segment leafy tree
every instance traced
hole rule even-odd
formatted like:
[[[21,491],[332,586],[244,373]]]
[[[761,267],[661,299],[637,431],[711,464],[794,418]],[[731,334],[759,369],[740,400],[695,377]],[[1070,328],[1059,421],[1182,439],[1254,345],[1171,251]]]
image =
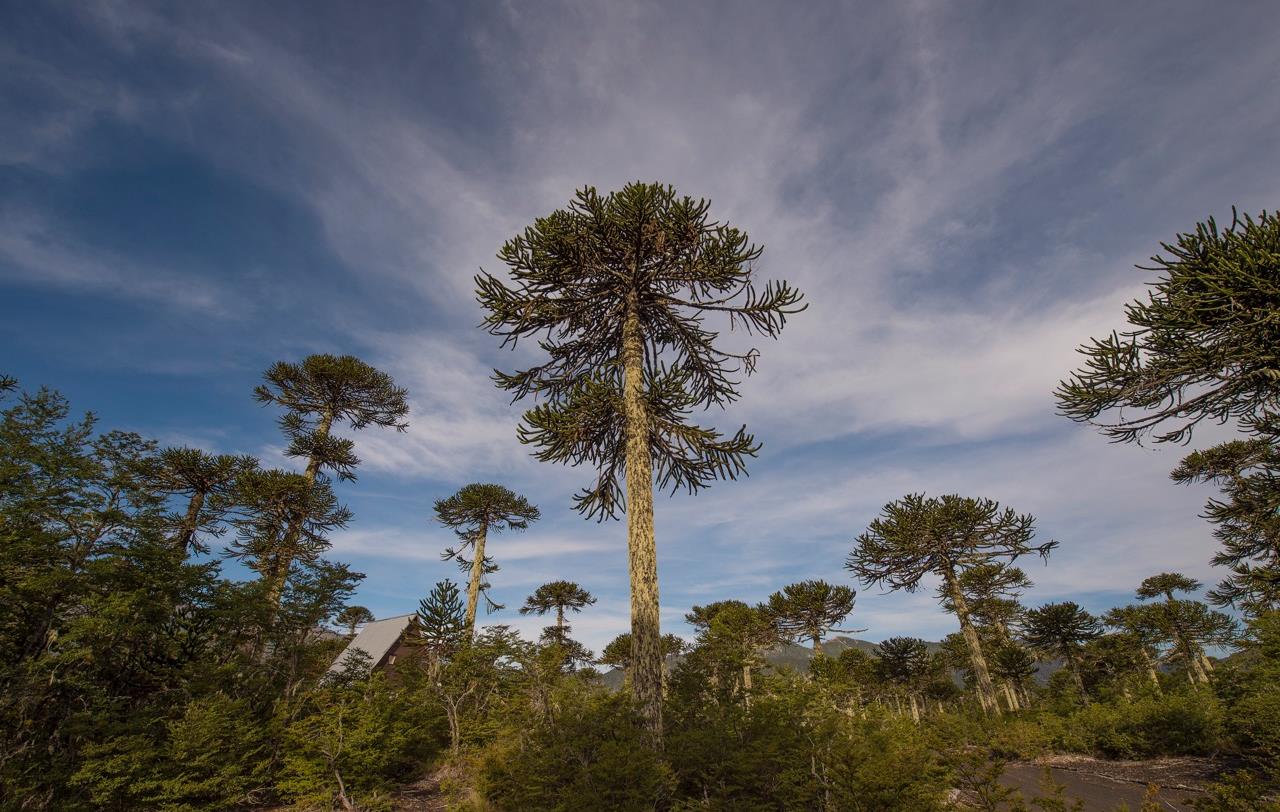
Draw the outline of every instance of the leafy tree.
[[[559,580],[540,585],[526,600],[525,605],[518,610],[524,615],[535,614],[544,615],[554,609],[556,613],[555,638],[563,642],[567,639],[569,628],[565,622],[565,609],[580,612],[584,607],[596,603],[596,598],[577,584],[569,581]]]
[[[761,665],[763,652],[782,642],[783,638],[772,615],[763,607],[752,607],[741,601],[727,600],[700,606],[695,605],[685,617],[686,621],[698,631],[700,644],[709,648],[718,660],[741,668],[741,685],[744,691],[750,692],[753,686],[752,671]]]
[[[1033,656],[1022,646],[1012,642],[994,648],[991,661],[991,671],[994,676],[1002,680],[1014,695],[1021,691],[1022,701],[1014,700],[1010,702],[1011,707],[1018,708],[1024,702],[1029,705],[1030,699],[1027,687],[1037,671],[1037,665]]]
[[[601,664],[623,669],[625,679],[628,683],[632,680],[634,647],[630,633],[624,633],[617,636],[605,646],[598,661]],[[663,635],[660,641],[660,652],[663,660],[662,673],[666,673],[665,658],[683,653],[688,646],[680,636],[668,633]]]
[[[222,521],[233,505],[237,478],[259,466],[257,460],[249,456],[227,455],[212,455],[198,449],[183,447],[171,447],[162,450],[143,467],[142,474],[149,488],[161,494],[183,497],[187,500],[185,509],[175,522],[174,532],[175,546],[184,554],[189,550],[203,552],[208,550],[197,538],[198,532],[219,537],[226,528]]]
[[[494,484],[473,483],[462,488],[452,496],[435,502],[436,517],[441,524],[454,530],[461,542],[457,548],[447,548],[441,557],[445,560],[456,560],[461,570],[469,573],[466,613],[466,627],[469,633],[474,633],[479,594],[483,592],[492,611],[502,607],[489,599],[484,576],[497,571],[497,565],[484,553],[488,535],[506,530],[523,530],[540,518],[540,511],[523,497],[502,486]],[[471,558],[463,557],[469,551]]]
[[[496,383],[519,399],[535,395],[541,402],[525,414],[519,437],[544,461],[595,466],[597,481],[574,498],[579,512],[600,519],[615,517],[622,504],[625,475],[634,654],[633,690],[655,740],[661,737],[661,647],[652,494],[655,478],[660,488],[699,490],[717,479],[736,478],[759,447],[743,427],[730,437],[688,421],[695,407],[726,406],[739,396],[735,373],[753,371],[757,351],[734,352],[718,344],[719,333],[705,327],[705,318],[723,312],[731,326],[774,338],[784,326],[786,317],[802,310],[801,294],[783,281],[755,288],[752,264],[762,253],[740,230],[708,219],[709,203],[678,196],[670,186],[633,183],[603,197],[592,187],[581,189],[567,207],[542,218],[503,246],[498,256],[512,277],[511,287],[489,272],[476,277],[478,300],[487,312],[485,327],[507,345],[535,336],[550,360],[513,374],[495,373]]]
[[[875,652],[878,659],[878,666],[883,679],[894,686],[907,696],[910,705],[912,717],[918,722],[920,718],[920,713],[917,697],[930,665],[930,654],[926,643],[918,638],[902,637],[889,637],[876,646]]]
[[[1130,638],[1148,679],[1158,694],[1162,691],[1161,685],[1156,668],[1155,656],[1164,637],[1160,629],[1160,619],[1156,616],[1155,607],[1143,605],[1132,605],[1110,609],[1102,619],[1105,624]]]
[[[1023,635],[1028,646],[1035,650],[1064,660],[1083,700],[1089,702],[1081,670],[1080,654],[1082,644],[1103,635],[1100,625],[1096,618],[1073,602],[1052,603],[1027,611]]]
[[[856,597],[854,590],[842,585],[832,585],[822,580],[807,580],[784,587],[781,591],[773,593],[764,605],[764,609],[782,635],[794,639],[806,639],[811,641],[815,654],[822,654],[821,638],[830,631],[844,631],[834,628],[852,612]]]
[[[1273,316],[1280,307],[1280,216],[1264,211],[1257,219],[1234,212],[1230,226],[1222,231],[1212,218],[1161,246],[1168,256],[1156,255],[1144,270],[1158,274],[1145,298],[1127,304],[1125,314],[1131,328],[1080,347],[1086,361],[1055,390],[1061,413],[1074,420],[1096,424],[1104,434],[1120,442],[1134,442],[1151,435],[1156,442],[1187,442],[1201,422],[1234,423],[1252,439],[1232,441],[1188,456],[1172,475],[1180,482],[1214,482],[1222,486],[1227,500],[1210,500],[1206,513],[1223,547],[1214,560],[1232,573],[1211,596],[1217,601],[1259,611],[1275,606],[1280,590],[1280,539],[1276,508],[1280,506],[1280,487],[1276,474],[1277,406],[1280,402],[1280,371],[1271,348],[1280,342],[1280,330]]]
[[[939,575],[966,642],[982,707],[995,714],[1000,712],[980,638],[960,583],[963,570],[977,566],[1011,561],[1034,552],[1046,559],[1058,542],[1054,541],[1034,545],[1034,516],[1016,513],[989,499],[974,499],[951,494],[932,499],[922,494],[912,494],[888,504],[858,540],[845,565],[865,583],[914,592],[927,574]]]
[[[354,637],[356,633],[356,627],[374,621],[374,614],[364,606],[347,606],[342,609],[335,618],[338,624],[347,628],[348,635]]]
[[[307,461],[303,477],[308,485],[315,485],[325,471],[331,471],[341,480],[355,480],[355,467],[359,464],[352,440],[332,435],[335,424],[345,422],[350,429],[359,430],[371,425],[406,430],[407,391],[395,385],[391,377],[354,357],[317,354],[306,357],[300,364],[277,362],[264,374],[265,382],[254,390],[259,403],[279,406],[285,410],[278,423],[289,442],[286,455]],[[273,607],[278,605],[289,570],[291,552],[304,534],[303,524],[310,518],[303,513],[293,517],[282,538],[279,563],[269,575],[268,600]]]
[[[1236,622],[1227,615],[1210,610],[1201,602],[1175,598],[1174,592],[1194,592],[1203,587],[1201,583],[1179,573],[1161,573],[1144,580],[1137,591],[1139,600],[1163,599],[1158,603],[1151,605],[1143,615],[1149,628],[1160,642],[1169,642],[1172,647],[1168,658],[1180,661],[1193,685],[1207,683],[1212,665],[1204,652],[1204,645],[1230,645],[1236,638]]]
[[[351,517],[350,511],[339,504],[328,482],[311,481],[303,475],[276,469],[265,470],[255,469],[244,473],[237,479],[234,500],[237,510],[229,520],[236,530],[236,537],[228,547],[226,555],[245,561],[248,567],[261,576],[271,614],[278,610],[295,562],[313,564],[330,545],[327,534],[346,527]]]

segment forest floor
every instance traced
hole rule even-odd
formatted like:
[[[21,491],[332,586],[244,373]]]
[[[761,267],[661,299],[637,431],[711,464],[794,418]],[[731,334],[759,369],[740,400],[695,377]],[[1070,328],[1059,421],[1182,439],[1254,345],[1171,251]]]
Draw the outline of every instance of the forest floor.
[[[1003,784],[1020,789],[1028,799],[1043,795],[1042,780],[1045,767],[1050,767],[1054,780],[1066,786],[1066,796],[1082,801],[1085,812],[1112,812],[1122,801],[1135,811],[1142,803],[1150,784],[1160,788],[1155,798],[1161,808],[1180,812],[1192,810],[1188,800],[1203,794],[1203,787],[1226,769],[1227,765],[1215,760],[1202,758],[1170,758],[1136,761],[1099,759],[1076,755],[1055,755],[1028,762],[1010,763],[1001,779]]]

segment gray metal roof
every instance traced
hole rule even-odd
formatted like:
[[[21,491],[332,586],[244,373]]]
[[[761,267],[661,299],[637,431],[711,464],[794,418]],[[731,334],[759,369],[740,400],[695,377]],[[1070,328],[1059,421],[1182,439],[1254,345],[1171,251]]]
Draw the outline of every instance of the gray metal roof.
[[[403,633],[412,621],[414,614],[400,616],[369,622],[361,629],[330,667],[329,673],[339,672],[344,666],[355,651],[362,651],[369,655],[374,666],[380,663],[400,639]]]

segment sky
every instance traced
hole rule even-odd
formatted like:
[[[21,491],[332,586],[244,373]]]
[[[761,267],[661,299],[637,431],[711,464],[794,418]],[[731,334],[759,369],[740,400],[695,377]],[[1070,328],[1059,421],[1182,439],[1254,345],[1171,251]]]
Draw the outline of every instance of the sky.
[[[472,282],[506,240],[587,185],[611,191],[632,180],[668,182],[765,246],[756,273],[793,282],[811,303],[762,354],[739,402],[707,420],[729,430],[746,423],[764,445],[747,478],[655,503],[664,630],[691,636],[681,618],[691,605],[729,598],[758,602],[787,583],[815,577],[859,587],[849,626],[871,641],[905,633],[934,640],[955,629],[928,589],[891,595],[853,583],[843,561],[884,503],[913,492],[989,497],[1037,518],[1038,539],[1062,542],[1047,565],[1027,560],[1031,604],[1070,598],[1095,611],[1128,601],[1144,576],[1174,570],[1213,582],[1211,531],[1198,515],[1209,492],[1167,478],[1186,448],[1119,445],[1056,414],[1052,388],[1075,367],[1077,345],[1123,326],[1123,308],[1153,277],[1133,267],[1201,220],[1280,205],[1280,6],[1270,2],[1204,3],[588,3],[0,3],[0,371],[62,391],[109,427],[289,467],[273,412],[254,403],[251,391],[271,363],[323,352],[356,355],[393,376],[412,396],[409,431],[358,431],[359,480],[336,487],[356,518],[333,538],[333,556],[367,575],[354,599],[381,617],[411,612],[436,580],[460,575],[438,556],[453,536],[432,520],[432,503],[470,482],[498,482],[530,497],[544,517],[526,531],[494,538],[493,596],[508,609],[482,619],[535,635],[543,621],[513,611],[542,581],[575,579],[600,599],[573,621],[575,635],[596,650],[628,627],[625,523],[584,521],[569,501],[592,473],[533,461],[514,433],[521,411],[488,377],[534,358],[533,350],[506,351],[480,329]]]

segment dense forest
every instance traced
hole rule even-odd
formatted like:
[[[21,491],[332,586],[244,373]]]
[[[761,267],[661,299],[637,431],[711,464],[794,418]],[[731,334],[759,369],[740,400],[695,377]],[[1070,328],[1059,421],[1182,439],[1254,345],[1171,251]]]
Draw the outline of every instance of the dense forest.
[[[588,482],[570,505],[535,505],[500,483],[468,483],[434,505],[435,519],[458,537],[442,555],[460,570],[425,593],[393,669],[353,656],[329,669],[371,613],[351,601],[363,575],[328,557],[332,538],[357,520],[339,499],[343,488],[358,488],[360,430],[407,426],[408,395],[389,375],[351,356],[317,355],[275,363],[252,395],[278,420],[293,470],[267,469],[255,458],[173,446],[107,427],[51,388],[0,378],[0,806],[17,810],[395,809],[404,788],[429,777],[436,808],[483,810],[881,810],[1074,808],[1050,774],[1036,792],[1020,792],[1000,778],[1007,763],[1066,753],[1113,759],[1211,755],[1220,769],[1192,802],[1202,810],[1280,810],[1280,360],[1280,217],[1236,215],[1225,229],[1210,219],[1161,246],[1148,268],[1149,296],[1128,304],[1117,331],[1081,345],[1082,363],[1055,391],[1061,413],[1123,443],[1185,443],[1203,423],[1233,426],[1236,439],[1186,454],[1168,487],[1205,482],[1217,490],[1205,508],[1205,554],[1223,575],[1211,588],[1155,563],[1128,603],[1098,615],[1071,601],[1026,606],[1026,559],[1052,563],[1059,542],[1038,537],[1035,518],[986,494],[905,494],[849,535],[844,580],[788,583],[759,603],[721,598],[689,609],[687,639],[659,626],[654,492],[697,491],[743,474],[762,444],[744,427],[729,435],[691,422],[700,409],[731,407],[760,353],[725,343],[729,337],[776,338],[807,305],[788,283],[753,278],[761,249],[737,229],[711,219],[709,205],[661,185],[633,184],[607,195],[590,188],[501,247],[503,272],[475,278],[483,328],[506,346],[529,340],[543,355],[535,367],[493,374],[497,387],[532,404],[515,432],[539,460],[578,467]],[[597,654],[573,638],[572,617],[592,608],[592,585],[553,580],[514,608],[549,622],[537,641],[477,618],[502,554],[494,535],[519,529],[535,535],[541,512],[572,508],[588,519],[627,521],[633,626]],[[898,636],[862,647],[841,636],[857,624],[856,589],[935,590],[956,631],[941,642]],[[776,652],[803,649],[805,656],[783,663]],[[1153,787],[1143,808],[1160,809]]]

